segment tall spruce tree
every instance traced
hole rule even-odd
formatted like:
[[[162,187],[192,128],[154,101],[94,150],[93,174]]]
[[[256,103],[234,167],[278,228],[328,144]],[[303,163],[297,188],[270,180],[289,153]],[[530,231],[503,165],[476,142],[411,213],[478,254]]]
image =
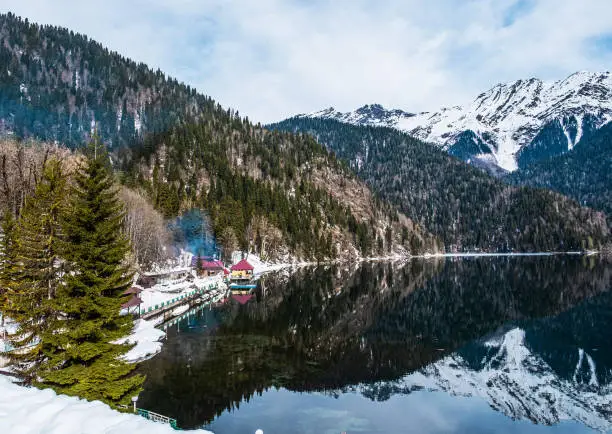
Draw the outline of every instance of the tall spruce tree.
[[[36,381],[46,361],[47,342],[46,338],[55,334],[57,321],[61,315],[56,308],[54,299],[61,284],[62,274],[61,248],[62,232],[61,221],[65,197],[66,180],[61,163],[56,159],[51,159],[45,165],[41,181],[37,184],[34,194],[27,199],[15,228],[10,230],[11,222],[6,222],[5,226],[8,230],[8,254],[3,265],[3,280],[6,291],[6,301],[3,308],[7,316],[18,323],[18,330],[10,338],[11,343],[17,350],[10,355],[15,372],[21,377],[23,382],[29,384]]]
[[[97,138],[88,148],[86,157],[75,174],[73,185],[70,191],[69,211],[66,215],[63,226],[66,234],[64,257],[71,271],[65,278],[65,283],[56,300],[57,306],[64,314],[62,333],[55,334],[49,341],[52,349],[47,353],[48,359],[47,368],[41,375],[40,386],[51,387],[59,393],[78,396],[90,400],[102,400],[115,407],[129,403],[132,396],[138,393],[144,380],[143,376],[133,374],[135,366],[122,361],[121,357],[130,349],[129,345],[113,343],[131,332],[133,325],[132,317],[120,315],[121,305],[125,300],[123,293],[131,283],[132,275],[125,261],[130,249],[129,242],[122,233],[123,208],[120,202],[109,165],[109,157]]]
[[[15,239],[15,220],[11,211],[6,211],[3,217],[0,233],[0,327],[4,327],[6,319],[5,312],[8,301],[7,295],[9,286],[13,285],[16,264]]]

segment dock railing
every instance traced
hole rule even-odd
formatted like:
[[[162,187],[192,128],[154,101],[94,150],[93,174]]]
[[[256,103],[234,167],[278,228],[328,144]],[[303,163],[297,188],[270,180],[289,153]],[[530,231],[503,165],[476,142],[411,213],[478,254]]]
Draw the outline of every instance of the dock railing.
[[[154,305],[145,310],[141,312],[141,316],[148,316],[158,311],[162,311],[167,310],[172,307],[175,307],[184,303],[185,301],[190,300],[205,293],[219,288],[219,281],[215,281],[214,283],[210,283],[207,288],[203,288],[195,289],[186,293],[181,294],[176,297]]]
[[[137,414],[149,420],[170,425],[173,429],[178,430],[178,426],[176,420],[160,414],[152,412],[148,410],[137,408]]]

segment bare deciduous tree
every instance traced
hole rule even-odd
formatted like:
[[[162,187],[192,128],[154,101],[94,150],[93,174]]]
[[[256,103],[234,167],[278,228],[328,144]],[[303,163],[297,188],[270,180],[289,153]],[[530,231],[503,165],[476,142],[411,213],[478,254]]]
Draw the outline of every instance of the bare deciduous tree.
[[[41,174],[46,161],[52,156],[61,161],[64,168],[64,172],[69,173],[74,165],[75,158],[68,149],[51,144],[36,142],[20,142],[14,139],[5,137],[0,139],[0,214],[10,210],[16,218],[24,204],[26,197],[32,193],[40,179]]]
[[[124,231],[130,240],[132,245],[133,259],[137,266],[144,267],[153,263],[157,263],[162,261],[168,257],[169,253],[168,247],[171,241],[171,237],[166,223],[162,215],[154,209],[150,202],[142,195],[135,191],[131,190],[126,187],[121,187],[120,196],[125,205]]]

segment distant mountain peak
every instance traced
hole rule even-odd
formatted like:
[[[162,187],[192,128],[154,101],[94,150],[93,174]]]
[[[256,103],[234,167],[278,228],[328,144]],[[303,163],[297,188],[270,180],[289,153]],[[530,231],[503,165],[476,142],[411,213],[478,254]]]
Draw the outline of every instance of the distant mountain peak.
[[[387,109],[377,103],[365,105],[352,112],[342,113],[334,109],[330,109],[297,116],[332,119],[357,125],[388,126],[406,132],[418,138],[438,145],[451,153],[468,161],[476,161],[484,157],[505,170],[512,171],[538,160],[561,154],[573,148],[584,135],[597,129],[612,120],[612,77],[609,71],[599,72],[578,71],[561,80],[546,82],[536,78],[520,79],[512,82],[496,84],[488,90],[479,94],[469,105],[444,107],[435,112],[410,113],[397,109]],[[465,150],[473,148],[491,150],[488,155],[471,155]]]
[[[313,118],[332,119],[347,123],[358,125],[372,125],[393,127],[399,121],[416,115],[397,109],[386,109],[382,104],[373,103],[364,105],[352,112],[348,112],[344,113],[337,110],[333,107],[305,114],[300,114],[295,117],[301,118]]]

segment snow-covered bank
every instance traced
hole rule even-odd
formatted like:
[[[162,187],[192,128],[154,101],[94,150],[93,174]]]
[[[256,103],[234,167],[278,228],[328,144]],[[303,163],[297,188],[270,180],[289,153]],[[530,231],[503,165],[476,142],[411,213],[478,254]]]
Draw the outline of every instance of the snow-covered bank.
[[[476,252],[454,253],[447,253],[425,254],[411,257],[423,258],[466,257],[504,257],[513,256],[517,257],[532,256],[542,256],[565,255],[585,255],[598,253],[593,251],[585,252],[574,251],[562,252],[553,252],[524,252],[494,253]]]
[[[270,263],[264,261],[258,256],[254,254],[249,254],[246,259],[254,268],[253,272],[254,276],[259,276],[266,273],[277,271],[287,268],[300,267],[314,265],[312,262],[292,262]]]
[[[241,251],[234,251],[232,254],[232,263],[235,264],[239,262],[244,257],[253,267],[253,274],[255,279],[256,279],[264,274],[289,268],[302,267],[306,266],[317,265],[316,263],[296,260],[296,258],[288,256],[278,262],[267,262],[263,260],[257,255],[253,253],[245,253]]]
[[[208,288],[210,284],[215,285],[224,286],[223,278],[220,275],[216,276],[200,278],[192,276],[191,280],[185,280],[170,284],[158,284],[143,290],[139,295],[143,302],[140,306],[142,312],[146,312],[151,307],[165,303],[183,295],[187,295],[197,289]]]
[[[452,253],[427,253],[419,255],[401,254],[394,254],[385,256],[367,257],[353,257],[320,262],[298,262],[276,263],[268,263],[260,259],[257,255],[249,254],[247,260],[254,268],[254,274],[256,277],[266,273],[288,268],[333,264],[359,263],[366,262],[387,262],[404,261],[416,258],[423,258],[427,259],[434,258],[486,257],[518,257],[541,256],[566,255],[593,255],[601,253],[597,251],[576,251],[556,252],[512,252],[504,253],[474,252]]]
[[[169,425],[152,422],[136,415],[117,412],[99,401],[91,402],[76,398],[57,394],[49,389],[43,390],[18,386],[12,383],[9,378],[0,375],[0,433],[36,434],[121,434],[125,433],[136,434],[169,434],[175,432]],[[198,434],[212,434],[208,431],[201,430],[189,431]]]
[[[132,334],[125,338],[116,341],[116,343],[134,343],[136,344],[129,352],[124,355],[123,359],[131,363],[136,363],[151,358],[160,352],[163,345],[161,341],[165,336],[165,332],[155,328],[153,322],[140,319],[134,323],[134,328]]]
[[[10,345],[7,338],[9,335],[13,334],[17,331],[18,325],[9,318],[4,318],[4,326],[0,326],[0,354],[9,350],[10,350]],[[0,325],[2,322],[2,313],[0,313]],[[0,368],[2,365],[2,360],[0,360]]]

